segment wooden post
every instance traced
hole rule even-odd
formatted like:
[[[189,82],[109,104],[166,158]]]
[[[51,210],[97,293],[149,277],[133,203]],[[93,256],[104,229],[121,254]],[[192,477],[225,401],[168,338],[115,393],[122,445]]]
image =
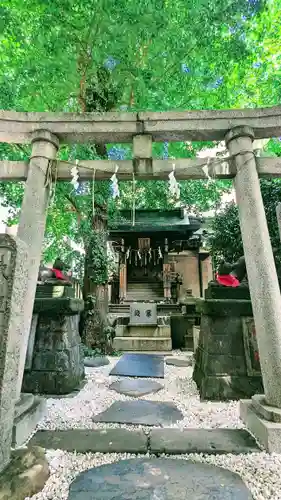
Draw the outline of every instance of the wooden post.
[[[170,269],[170,265],[168,261],[168,251],[169,247],[168,242],[168,238],[165,238],[165,242],[163,260],[163,276],[164,296],[165,299],[168,303],[171,299],[171,288]]]
[[[119,256],[119,302],[121,303],[125,300],[126,296],[127,288],[127,267],[125,251],[124,241],[122,238],[121,246],[121,250]]]
[[[270,405],[281,408],[281,299],[278,281],[261,193],[252,143],[254,138],[254,133],[249,127],[241,126],[233,129],[228,133],[225,140],[230,153],[234,157],[233,162],[236,168],[235,187],[245,256],[258,344],[266,402]]]
[[[30,161],[18,228],[17,237],[27,245],[28,251],[28,258],[24,265],[28,268],[28,284],[26,294],[24,322],[22,326],[22,340],[19,366],[18,379],[17,396],[20,398],[21,389],[32,318],[33,308],[40,262],[42,245],[44,237],[45,227],[50,191],[50,185],[52,161],[55,159],[59,145],[58,138],[48,131],[40,130],[33,133],[32,144],[32,152]]]

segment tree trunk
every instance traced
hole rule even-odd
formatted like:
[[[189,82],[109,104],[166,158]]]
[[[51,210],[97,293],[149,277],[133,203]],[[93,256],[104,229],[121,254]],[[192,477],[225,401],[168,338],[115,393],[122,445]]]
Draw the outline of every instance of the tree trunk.
[[[107,318],[108,310],[108,293],[107,270],[107,231],[106,218],[102,216],[95,216],[93,220],[93,234],[86,248],[84,283],[84,293],[85,307],[82,339],[87,347],[93,349],[98,350],[102,353],[107,354],[111,353],[111,330],[109,327]]]

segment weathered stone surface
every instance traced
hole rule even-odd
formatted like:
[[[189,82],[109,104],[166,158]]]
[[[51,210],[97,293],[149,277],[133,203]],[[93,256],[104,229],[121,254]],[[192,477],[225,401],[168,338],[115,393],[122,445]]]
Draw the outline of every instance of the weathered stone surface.
[[[281,423],[268,421],[264,418],[257,411],[251,400],[240,400],[240,417],[246,426],[247,428],[268,453],[281,453]]]
[[[157,307],[156,303],[134,303],[130,305],[130,325],[134,325],[138,326],[143,325],[157,325]]]
[[[24,194],[22,202],[17,233],[17,238],[21,239],[27,246],[28,251],[24,265],[28,273],[27,285],[24,294],[24,316],[21,329],[21,348],[19,366],[19,373],[17,391],[17,396],[20,397],[22,386],[27,349],[33,312],[34,302],[37,284],[38,273],[41,257],[50,192],[49,186],[46,180],[48,176],[51,160],[56,158],[56,154],[59,146],[59,139],[49,131],[47,126],[44,130],[36,130],[31,134],[32,150],[28,168],[28,175],[24,190]]]
[[[47,430],[40,430],[33,436],[30,442],[31,445],[37,445],[47,449],[59,449],[69,451],[75,451],[81,453],[93,452],[108,453],[114,452],[119,453],[146,453],[148,448],[148,438],[142,430],[136,430],[132,431],[120,428],[118,429],[102,429],[94,430],[82,429],[60,430],[51,431]]]
[[[138,379],[125,379],[117,381],[111,384],[109,388],[121,394],[133,397],[137,397],[142,396],[148,394],[157,392],[163,388],[163,385],[159,383],[152,380]]]
[[[152,426],[163,426],[183,419],[183,415],[172,402],[157,402],[142,400],[138,400],[136,401],[118,401],[114,403],[105,411],[93,417],[93,421],[98,422],[137,424]]]
[[[253,143],[254,133],[248,126],[235,127],[227,133],[226,142],[230,155],[234,155],[233,162],[236,168],[235,187],[239,214],[239,218],[247,269],[247,273],[256,328],[256,335],[259,347],[265,397],[269,405],[281,408],[281,304],[281,298],[275,263],[267,223],[253,149]],[[245,151],[241,156],[240,151]]]
[[[19,407],[16,407],[18,411],[18,415],[14,418],[13,427],[13,439],[12,444],[13,448],[21,446],[26,443],[35,430],[38,424],[43,417],[46,410],[46,402],[43,398],[39,397],[35,397],[30,406],[22,407],[20,412]]]
[[[164,355],[140,354],[124,354],[115,366],[110,373],[110,375],[120,376],[152,378],[164,378]]]
[[[243,300],[251,300],[250,295],[249,286],[243,284],[236,288],[226,287],[210,283],[208,287],[205,291],[205,299],[220,299]]]
[[[24,321],[26,309],[25,298],[25,294],[27,283],[27,271],[25,263],[27,256],[27,250],[25,245],[18,238],[17,242],[11,237],[7,235],[0,235],[0,337],[0,434],[1,438],[0,447],[0,471],[5,468],[9,461],[12,438],[12,431],[15,406],[17,395],[17,388],[19,377],[19,368],[23,337],[25,332],[24,325]]]
[[[193,500],[213,499],[220,500],[253,500],[252,495],[238,474],[234,473],[222,468],[207,464],[195,463],[184,460],[162,459],[132,459],[94,468],[79,474],[70,486],[68,500],[114,500],[122,500],[126,499],[137,500],[163,499],[168,500],[185,500],[189,498]]]
[[[204,314],[219,317],[228,316],[226,317],[235,316],[253,316],[251,301],[250,300],[216,299],[206,300],[199,302],[196,307],[199,312],[199,310]]]
[[[171,358],[166,358],[165,361],[167,365],[170,365],[178,367],[186,367],[191,366],[193,362],[193,358],[190,356],[191,357],[179,358],[175,357]]]
[[[101,356],[97,357],[88,357],[84,358],[84,366],[87,367],[99,367],[104,366],[109,364],[109,359],[104,356]]]
[[[39,314],[37,326],[31,369],[25,371],[23,382],[23,390],[27,392],[43,394],[66,394],[71,392],[79,386],[84,377],[84,367],[83,358],[79,333],[79,315],[49,314]],[[47,301],[51,299],[41,299]]]
[[[12,454],[11,460],[8,466],[2,473],[0,479],[0,500],[24,500],[28,497],[31,497],[42,490],[49,476],[49,467],[45,455],[44,450],[38,447],[32,447],[32,448],[16,450]]]
[[[261,373],[256,371],[255,348],[245,328],[246,321],[250,316],[245,316],[243,307],[239,309],[239,304],[246,301],[220,300],[221,310],[217,310],[216,315],[202,313],[198,347],[195,354],[195,365],[192,379],[196,382],[202,400],[218,400],[239,399],[251,396],[256,393],[262,393],[263,389]],[[228,316],[224,314],[225,301],[229,310],[230,302],[234,303]],[[212,300],[208,300],[207,310],[211,309]]]
[[[246,431],[242,429],[187,429],[181,430],[180,429],[152,429],[150,435],[150,449],[152,453],[160,453],[177,454],[184,453],[225,454],[230,453],[235,454],[255,452],[259,451],[259,448],[251,435]]]
[[[22,393],[19,401],[16,403],[15,408],[14,419],[18,418],[21,415],[26,411],[33,405],[35,397],[33,394]]]

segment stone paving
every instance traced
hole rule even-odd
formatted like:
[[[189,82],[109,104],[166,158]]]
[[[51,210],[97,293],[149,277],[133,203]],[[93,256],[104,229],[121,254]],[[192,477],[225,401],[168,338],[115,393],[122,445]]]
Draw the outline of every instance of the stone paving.
[[[133,459],[102,466],[81,473],[70,486],[68,500],[121,500],[175,500],[185,500],[189,498],[193,500],[253,500],[252,494],[238,475],[225,469],[211,465],[182,460],[178,461],[166,459]]]
[[[71,428],[72,414],[77,406],[79,395],[69,400],[66,416],[70,427],[53,430],[48,430],[48,420],[32,439],[30,443],[46,448],[52,473],[50,478],[41,494],[36,495],[32,500],[91,500],[119,500],[128,498],[138,500],[154,499],[168,500],[174,498],[205,498],[242,500],[261,499],[279,500],[278,491],[272,484],[280,484],[276,478],[281,466],[281,458],[270,458],[266,453],[261,453],[254,439],[243,428],[204,428],[204,421],[193,428],[178,428],[181,421],[177,420],[176,427],[161,428],[150,410],[145,415],[155,421],[150,428],[147,422],[138,429],[135,424],[124,424],[96,423],[100,428]],[[111,385],[128,382],[127,389],[137,389],[139,379],[124,378],[117,380],[109,376],[108,392],[123,398],[103,407],[106,411],[121,405],[121,413],[126,414],[123,403],[129,403],[134,408],[145,403],[152,403],[171,404],[173,399],[165,401],[165,387],[154,393],[146,394],[145,399],[134,399],[138,396],[119,394]],[[164,369],[171,373],[190,373],[191,367],[169,365]],[[98,374],[113,367],[90,368],[97,389],[101,381]],[[186,399],[190,387],[183,378],[182,395]],[[176,398],[176,404],[171,406],[180,412],[181,400]],[[262,464],[268,462],[268,474],[262,472]],[[201,407],[211,410],[213,405],[200,403]],[[110,463],[114,469],[104,469],[100,466]],[[102,488],[97,485],[98,478],[103,478]],[[143,385],[156,381],[142,379]],[[254,474],[253,464],[257,464],[258,474]],[[215,465],[226,467],[231,470],[218,469]],[[169,467],[170,475],[166,468],[166,462],[170,462]],[[116,474],[116,469],[120,472],[118,481]],[[165,375],[164,387],[168,382]],[[92,403],[97,403],[95,395]],[[191,412],[191,422],[195,420]],[[55,487],[54,482],[58,482],[59,486]],[[159,396],[161,401],[154,400]],[[87,470],[94,466],[94,470]]]

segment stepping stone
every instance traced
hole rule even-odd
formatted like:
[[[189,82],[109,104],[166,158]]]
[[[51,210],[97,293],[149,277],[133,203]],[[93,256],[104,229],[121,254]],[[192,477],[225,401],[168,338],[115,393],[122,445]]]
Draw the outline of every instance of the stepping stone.
[[[83,472],[77,476],[70,486],[68,500],[149,500],[184,500],[188,499],[197,500],[211,499],[222,500],[254,500],[251,494],[239,475],[228,470],[212,465],[200,463],[195,463],[185,460],[163,459],[131,459],[96,467]]]
[[[123,379],[123,380],[115,382],[110,385],[110,389],[114,390],[119,393],[125,395],[133,397],[137,397],[152,393],[158,392],[159,390],[163,388],[163,385],[159,383],[152,380],[136,379],[133,380],[129,379]]]
[[[110,373],[110,375],[121,376],[133,377],[154,378],[164,378],[164,355],[138,354],[124,354],[121,358],[117,363]]]
[[[166,364],[169,365],[180,367],[187,367],[192,366],[193,362],[193,361],[192,357],[186,358],[180,358],[175,357],[171,358],[166,358]]]
[[[150,445],[151,453],[160,454],[164,453],[171,454],[187,454],[192,453],[215,454],[237,454],[259,452],[260,450],[254,438],[244,429],[186,429],[182,430],[176,429],[152,429],[150,433]]]
[[[103,412],[93,417],[93,421],[98,422],[129,424],[137,424],[151,426],[163,426],[167,424],[175,423],[178,421],[183,419],[183,415],[172,402],[155,402],[143,400],[137,400],[135,401],[118,401],[114,403],[107,409]]]
[[[103,356],[99,356],[101,357],[88,357],[84,358],[84,366],[87,367],[99,367],[104,366],[109,364],[109,359]]]
[[[85,429],[49,430],[38,430],[29,443],[30,446],[38,446],[47,449],[58,449],[71,452],[84,453],[90,452],[95,453],[99,452],[102,453],[147,453],[148,447],[148,438],[142,430],[137,429],[132,431],[127,429],[117,428],[119,429],[97,429],[93,430]]]

